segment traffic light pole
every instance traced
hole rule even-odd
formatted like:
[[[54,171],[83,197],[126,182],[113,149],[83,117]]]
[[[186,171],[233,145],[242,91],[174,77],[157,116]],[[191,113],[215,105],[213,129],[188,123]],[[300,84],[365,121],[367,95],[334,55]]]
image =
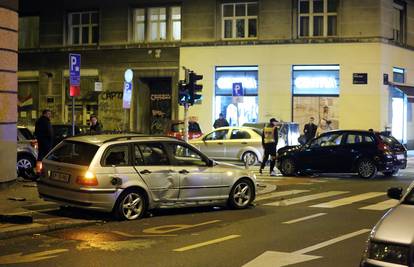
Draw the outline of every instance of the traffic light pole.
[[[189,122],[188,113],[189,105],[190,104],[186,103],[184,105],[184,141],[187,142],[188,142],[188,130]]]

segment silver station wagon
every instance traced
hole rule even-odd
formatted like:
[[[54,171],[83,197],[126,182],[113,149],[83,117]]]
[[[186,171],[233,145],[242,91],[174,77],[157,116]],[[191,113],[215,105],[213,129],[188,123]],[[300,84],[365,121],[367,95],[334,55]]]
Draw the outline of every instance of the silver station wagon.
[[[248,207],[254,199],[256,194],[256,179],[254,174],[246,169],[228,164],[218,163],[210,159],[192,146],[182,141],[173,138],[123,134],[119,135],[78,136],[66,139],[53,149],[44,159],[40,178],[38,182],[38,191],[41,198],[69,206],[112,212],[120,219],[127,220],[133,220],[142,217],[147,209],[207,205],[215,205],[226,204],[235,209],[242,209]]]

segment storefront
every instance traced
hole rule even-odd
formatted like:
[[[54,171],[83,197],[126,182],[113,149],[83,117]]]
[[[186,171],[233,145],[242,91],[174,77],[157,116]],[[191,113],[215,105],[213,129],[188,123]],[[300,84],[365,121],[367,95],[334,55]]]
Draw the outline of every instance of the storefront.
[[[245,123],[258,121],[258,66],[239,66],[223,67],[215,67],[215,92],[214,113],[214,117],[218,118],[220,113],[224,115],[230,126],[241,126]]]
[[[300,125],[301,130],[311,117],[315,118],[315,123],[318,124],[326,125],[326,129],[339,129],[339,120],[338,118],[339,104],[340,84],[339,73],[340,68],[339,65],[294,65],[292,68],[292,101],[293,105],[292,112],[292,120]]]

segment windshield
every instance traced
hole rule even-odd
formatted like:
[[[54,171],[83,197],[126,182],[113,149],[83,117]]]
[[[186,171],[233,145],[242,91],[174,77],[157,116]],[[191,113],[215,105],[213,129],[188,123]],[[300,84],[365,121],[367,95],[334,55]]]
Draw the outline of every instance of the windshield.
[[[79,142],[71,141],[64,141],[59,145],[48,155],[47,159],[53,161],[73,164],[86,166],[90,165],[91,162],[99,147],[95,145]]]
[[[414,205],[414,186],[404,199],[402,203],[405,204],[410,205]]]

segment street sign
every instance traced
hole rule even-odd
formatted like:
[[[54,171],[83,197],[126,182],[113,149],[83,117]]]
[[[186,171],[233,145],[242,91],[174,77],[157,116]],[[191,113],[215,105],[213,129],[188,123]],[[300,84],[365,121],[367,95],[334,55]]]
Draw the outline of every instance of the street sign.
[[[79,96],[80,94],[80,77],[81,59],[81,55],[79,54],[69,54],[69,78],[70,92],[70,96],[74,97],[75,96]]]
[[[130,108],[132,93],[132,83],[130,82],[124,82],[123,100],[123,107],[124,109],[128,109]]]
[[[94,91],[100,92],[101,91],[102,91],[103,84],[101,83],[103,82],[95,82],[94,85]]]
[[[235,96],[244,96],[243,87],[242,88],[242,83],[233,83],[232,88],[232,95]]]

